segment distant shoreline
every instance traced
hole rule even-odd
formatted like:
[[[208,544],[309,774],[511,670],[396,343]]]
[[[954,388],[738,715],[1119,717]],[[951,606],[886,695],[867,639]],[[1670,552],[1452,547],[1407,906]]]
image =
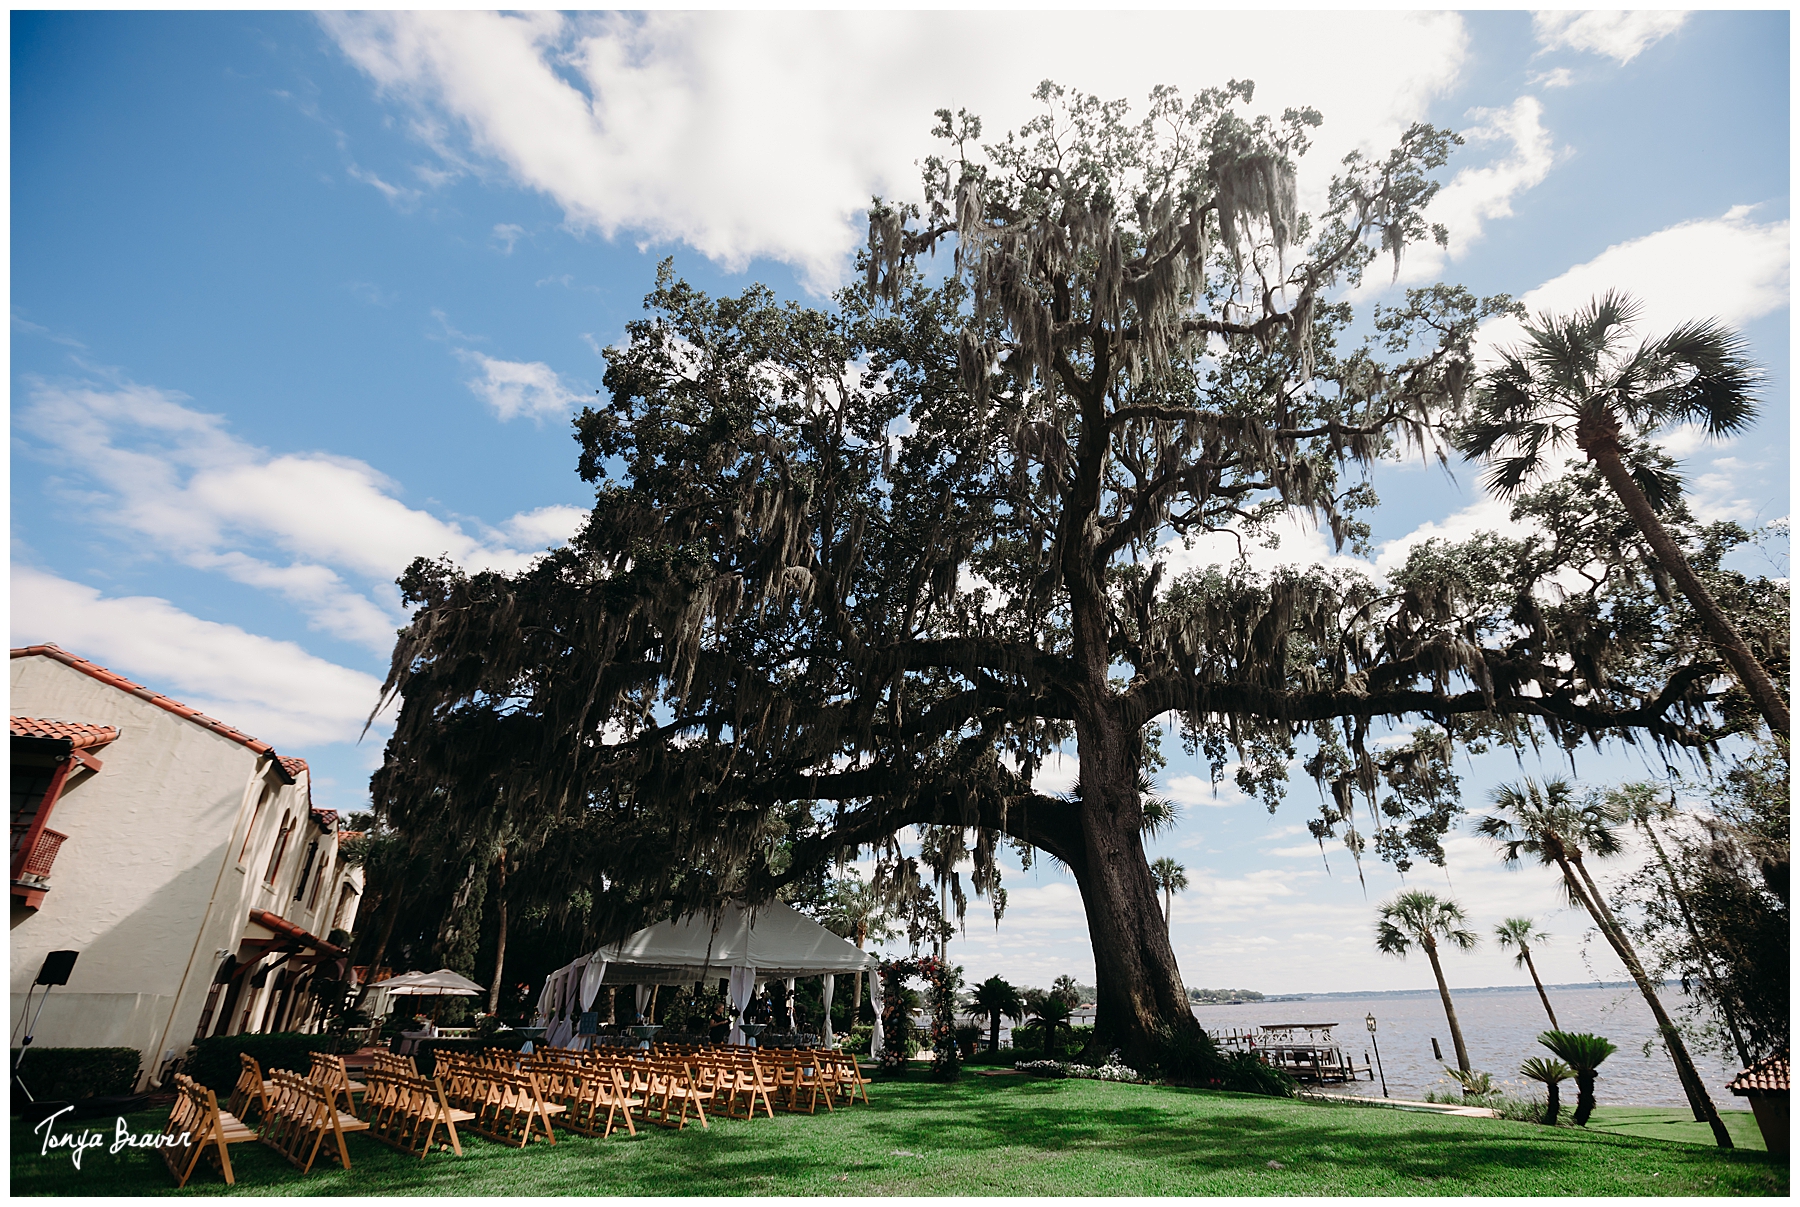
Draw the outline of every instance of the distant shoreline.
[[[1438,992],[1435,988],[1398,990],[1314,992],[1268,995],[1259,1000],[1247,1000],[1237,1004],[1248,1005],[1316,1000],[1415,997],[1436,997]],[[1451,992],[1458,995],[1491,993],[1536,993],[1535,988],[1530,983],[1523,985],[1513,985],[1474,987],[1452,987]],[[1634,982],[1604,982],[1602,981],[1545,985],[1546,990],[1615,989],[1636,989]],[[1191,1006],[1232,1004],[1219,1002],[1190,1002]],[[1680,986],[1678,981],[1666,980],[1661,987]]]

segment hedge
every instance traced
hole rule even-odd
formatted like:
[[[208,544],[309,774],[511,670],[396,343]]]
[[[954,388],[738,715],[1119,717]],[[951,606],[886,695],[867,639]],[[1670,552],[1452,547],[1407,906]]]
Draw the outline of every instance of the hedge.
[[[256,1059],[265,1075],[272,1069],[290,1070],[304,1075],[310,1068],[310,1052],[343,1053],[356,1051],[360,1043],[342,1036],[285,1032],[264,1034],[246,1034],[212,1037],[198,1041],[183,1070],[190,1076],[222,1097],[228,1095],[236,1084],[241,1068],[240,1053],[247,1053]]]
[[[98,1096],[125,1095],[132,1091],[140,1070],[140,1054],[136,1049],[125,1047],[77,1048],[33,1048],[27,1050],[18,1076],[35,1100],[43,1101],[77,1101]],[[15,1048],[11,1059],[18,1061],[18,1052]]]

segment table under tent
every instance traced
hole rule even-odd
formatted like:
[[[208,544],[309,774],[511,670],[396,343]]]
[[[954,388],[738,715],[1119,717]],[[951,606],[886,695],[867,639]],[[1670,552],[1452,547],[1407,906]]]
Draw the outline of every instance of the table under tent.
[[[731,1014],[730,1043],[744,1043],[744,1010],[765,982],[782,981],[791,997],[797,978],[820,976],[825,1014],[821,1039],[831,1045],[830,1009],[837,975],[867,972],[873,993],[879,960],[777,899],[754,907],[729,902],[715,915],[702,911],[661,922],[581,957],[550,974],[539,997],[537,1023],[547,1028],[543,1043],[551,1047],[568,1047],[577,1033],[581,1014],[590,1012],[603,985],[637,985],[637,1009],[642,1014],[653,985],[689,985],[725,977]]]

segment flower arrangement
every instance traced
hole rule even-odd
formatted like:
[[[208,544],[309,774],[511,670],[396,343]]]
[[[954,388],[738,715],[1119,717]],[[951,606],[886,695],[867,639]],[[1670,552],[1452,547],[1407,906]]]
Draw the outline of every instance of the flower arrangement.
[[[1138,1083],[1144,1080],[1137,1071],[1123,1064],[1119,1050],[1114,1049],[1103,1065],[1096,1067],[1074,1062],[1063,1062],[1052,1060],[1022,1061],[1014,1064],[1015,1070],[1043,1077],[1088,1079],[1127,1083]]]
[[[901,990],[903,978],[916,975],[928,981],[932,1011],[929,1039],[933,1055],[931,1075],[934,1080],[955,1080],[960,1074],[961,1060],[955,1034],[956,989],[962,984],[961,967],[949,965],[932,955],[905,960],[883,961],[879,970],[884,990],[882,1015],[885,1045],[880,1063],[883,1073],[897,1073],[905,1068],[911,1029],[910,1013],[903,1006]]]

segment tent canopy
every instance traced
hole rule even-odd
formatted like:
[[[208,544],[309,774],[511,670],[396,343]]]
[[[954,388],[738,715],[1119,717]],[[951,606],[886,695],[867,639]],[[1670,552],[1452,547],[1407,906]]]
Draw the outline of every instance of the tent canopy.
[[[605,983],[692,983],[707,977],[725,977],[732,968],[754,968],[757,979],[781,979],[874,970],[880,961],[873,954],[866,953],[778,899],[752,908],[729,902],[716,919],[703,912],[661,922],[596,951],[593,958],[607,961]]]

